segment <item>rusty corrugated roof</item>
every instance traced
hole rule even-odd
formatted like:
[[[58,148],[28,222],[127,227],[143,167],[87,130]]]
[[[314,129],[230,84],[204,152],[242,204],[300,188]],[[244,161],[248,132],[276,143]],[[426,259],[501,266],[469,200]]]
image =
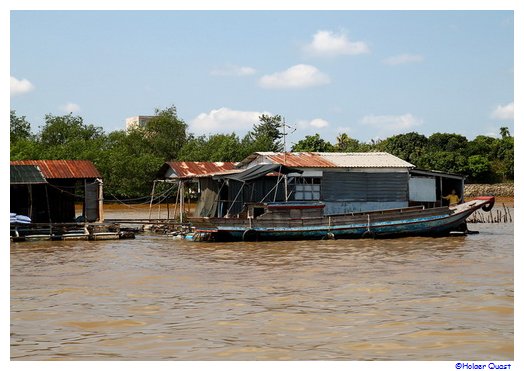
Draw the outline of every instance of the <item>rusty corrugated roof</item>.
[[[46,179],[73,179],[96,178],[102,178],[102,176],[91,161],[85,160],[23,160],[19,161],[11,161],[11,165],[37,165]]]
[[[383,152],[364,152],[360,153],[342,152],[292,152],[288,153],[264,152],[256,152],[240,162],[238,166],[244,167],[256,164],[271,163],[278,163],[289,167],[304,168],[403,168],[413,168],[413,165],[393,155]]]
[[[292,167],[310,167],[315,168],[332,167],[336,167],[337,165],[327,159],[323,157],[317,153],[309,152],[292,152],[290,153],[275,153],[267,155],[266,154],[267,158],[276,163],[287,166]]]
[[[219,173],[236,169],[235,168],[236,163],[232,162],[193,162],[179,161],[177,162],[167,162],[167,163],[175,173],[178,178],[186,178],[208,176]]]

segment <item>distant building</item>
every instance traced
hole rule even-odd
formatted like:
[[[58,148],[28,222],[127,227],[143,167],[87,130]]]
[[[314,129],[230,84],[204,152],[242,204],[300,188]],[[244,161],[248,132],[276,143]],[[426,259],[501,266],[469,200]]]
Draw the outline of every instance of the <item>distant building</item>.
[[[129,129],[140,127],[144,127],[151,119],[155,117],[156,116],[144,116],[140,115],[138,116],[130,117],[126,119],[126,130],[131,130]]]

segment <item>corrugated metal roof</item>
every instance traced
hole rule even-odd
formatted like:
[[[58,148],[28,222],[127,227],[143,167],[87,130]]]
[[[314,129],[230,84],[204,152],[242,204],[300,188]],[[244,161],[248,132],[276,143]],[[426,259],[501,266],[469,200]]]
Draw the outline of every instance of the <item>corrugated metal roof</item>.
[[[20,161],[11,161],[11,165],[33,165],[38,166],[40,170],[46,179],[73,179],[96,178],[103,178],[92,162],[87,160],[22,160]]]
[[[442,171],[430,170],[419,169],[415,168],[410,170],[410,174],[439,177],[450,178],[454,179],[461,180],[465,179],[465,176],[460,174],[452,173],[447,173]]]
[[[323,153],[316,153],[325,159],[334,163],[336,167],[353,168],[413,168],[415,166],[389,153],[383,152],[327,152]]]
[[[47,183],[43,175],[40,171],[37,166],[31,165],[10,165],[10,184],[43,184]]]
[[[257,152],[244,159],[239,166],[246,166],[252,163],[260,163],[256,159],[264,158],[274,163],[277,163],[291,167],[306,168],[332,168],[336,167],[345,168],[413,168],[413,165],[395,156],[385,152],[292,152],[288,153],[262,152]]]
[[[166,163],[175,173],[178,178],[188,178],[197,177],[210,176],[217,173],[227,172],[235,169],[235,162],[187,162],[183,161],[181,162],[168,162]]]
[[[284,165],[291,167],[309,167],[313,168],[334,167],[338,166],[328,159],[322,157],[320,154],[311,152],[292,152],[290,153],[279,153],[267,154],[266,157],[272,161],[279,164]]]

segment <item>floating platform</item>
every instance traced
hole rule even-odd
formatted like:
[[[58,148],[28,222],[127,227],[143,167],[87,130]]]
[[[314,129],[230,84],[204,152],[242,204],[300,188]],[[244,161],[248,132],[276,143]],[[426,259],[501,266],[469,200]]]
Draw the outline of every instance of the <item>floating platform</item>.
[[[12,242],[39,241],[91,241],[110,240],[131,239],[135,239],[135,232],[121,228],[119,224],[109,223],[41,223],[28,224],[11,223],[11,229],[10,238]]]

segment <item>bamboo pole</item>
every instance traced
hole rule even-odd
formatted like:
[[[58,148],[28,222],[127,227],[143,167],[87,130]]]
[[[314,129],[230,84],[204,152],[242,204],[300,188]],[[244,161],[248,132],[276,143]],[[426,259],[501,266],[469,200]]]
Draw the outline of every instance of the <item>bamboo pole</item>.
[[[158,181],[154,180],[152,189],[150,202],[149,211],[149,219],[151,219],[152,207],[154,196],[155,187],[157,182]]]

